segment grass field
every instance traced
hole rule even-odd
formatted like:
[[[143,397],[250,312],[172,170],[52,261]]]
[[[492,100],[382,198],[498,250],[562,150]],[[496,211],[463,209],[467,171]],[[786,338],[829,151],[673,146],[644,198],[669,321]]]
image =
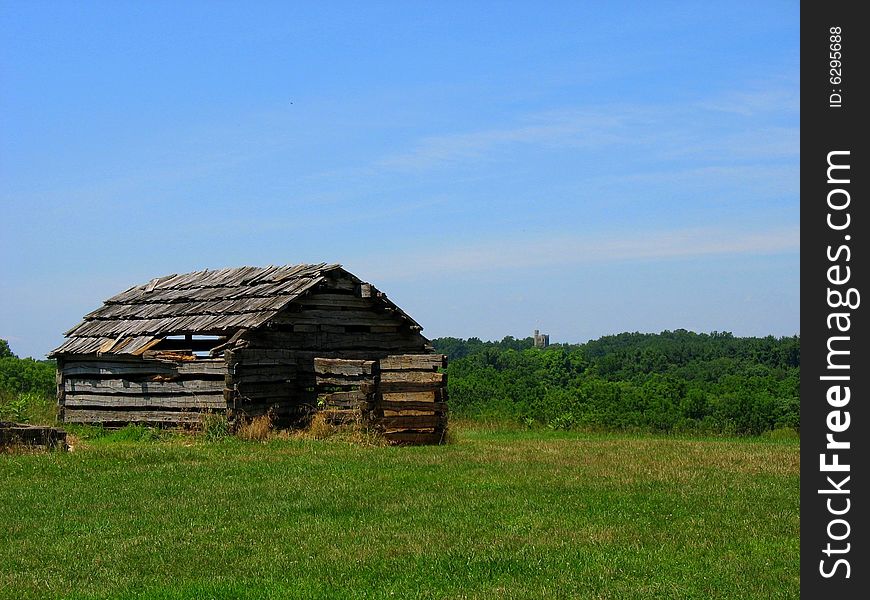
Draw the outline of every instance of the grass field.
[[[444,447],[394,448],[297,439],[251,442],[234,439],[210,442],[183,437],[134,442],[105,439],[78,445],[72,453],[0,455],[0,598],[740,598],[796,598],[799,594],[799,444],[795,441],[722,439],[716,440],[472,429],[457,428],[455,443]]]

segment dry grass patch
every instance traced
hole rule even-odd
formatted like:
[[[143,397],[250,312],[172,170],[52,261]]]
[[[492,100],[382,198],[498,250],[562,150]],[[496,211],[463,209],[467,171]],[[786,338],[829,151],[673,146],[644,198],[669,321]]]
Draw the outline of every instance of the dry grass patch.
[[[334,422],[328,412],[322,410],[314,415],[306,428],[297,432],[296,437],[304,439],[341,441],[364,446],[385,446],[389,445],[388,441],[376,431],[367,427],[358,421],[339,424]]]
[[[338,427],[331,423],[325,412],[317,412],[312,418],[307,428],[302,433],[307,437],[318,440],[330,438],[337,433]]]
[[[241,424],[238,428],[236,435],[242,439],[254,441],[264,441],[270,438],[273,431],[273,422],[270,415],[263,415],[254,418]]]

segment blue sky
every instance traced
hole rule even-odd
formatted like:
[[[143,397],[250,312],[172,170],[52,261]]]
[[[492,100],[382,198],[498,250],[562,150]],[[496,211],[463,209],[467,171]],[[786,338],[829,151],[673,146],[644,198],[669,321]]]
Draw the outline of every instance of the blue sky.
[[[799,334],[799,7],[797,2],[361,2],[1,2],[0,9],[0,333],[19,355],[42,356],[61,341],[62,333],[110,295],[159,275],[212,267],[334,261],[376,285],[424,325],[427,336],[525,337],[538,327],[555,341],[580,342],[611,333],[682,328],[750,335]]]

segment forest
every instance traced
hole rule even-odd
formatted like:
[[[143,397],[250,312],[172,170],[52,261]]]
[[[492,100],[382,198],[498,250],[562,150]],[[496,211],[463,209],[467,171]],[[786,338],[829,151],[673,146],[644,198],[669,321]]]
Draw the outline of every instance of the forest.
[[[709,334],[678,330],[659,333],[622,333],[579,344],[556,344],[543,349],[534,348],[532,338],[518,339],[509,336],[497,342],[445,337],[432,340],[436,351],[449,356],[448,385],[451,416],[472,421],[511,422],[532,428],[643,431],[681,433],[756,435],[776,430],[799,431],[800,337],[736,337],[729,333],[715,332]],[[0,420],[51,422],[54,414],[55,362],[16,357],[5,340],[0,340]]]
[[[772,430],[799,431],[800,417],[799,393],[800,337],[736,337],[726,332],[700,333],[678,330],[659,333],[621,333],[581,344],[556,344],[543,349],[534,348],[532,338],[518,339],[509,336],[498,342],[485,342],[478,339],[439,338],[432,341],[437,351],[448,355],[449,402],[452,416],[476,420],[509,420],[529,426],[563,429],[631,430],[682,433],[758,435]]]

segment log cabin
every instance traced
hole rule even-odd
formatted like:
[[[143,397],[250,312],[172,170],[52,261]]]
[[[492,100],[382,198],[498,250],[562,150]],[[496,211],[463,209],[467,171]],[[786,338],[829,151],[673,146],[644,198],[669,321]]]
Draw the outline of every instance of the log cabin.
[[[436,443],[443,441],[447,425],[446,357],[434,353],[419,324],[374,287],[337,265],[323,263],[281,266],[232,268],[168,275],[128,289],[105,301],[65,334],[67,340],[48,355],[57,360],[57,395],[61,422],[121,426],[131,423],[167,426],[197,425],[208,414],[224,414],[232,423],[264,415],[289,424],[299,424],[321,409],[337,420],[359,419],[397,443]]]

